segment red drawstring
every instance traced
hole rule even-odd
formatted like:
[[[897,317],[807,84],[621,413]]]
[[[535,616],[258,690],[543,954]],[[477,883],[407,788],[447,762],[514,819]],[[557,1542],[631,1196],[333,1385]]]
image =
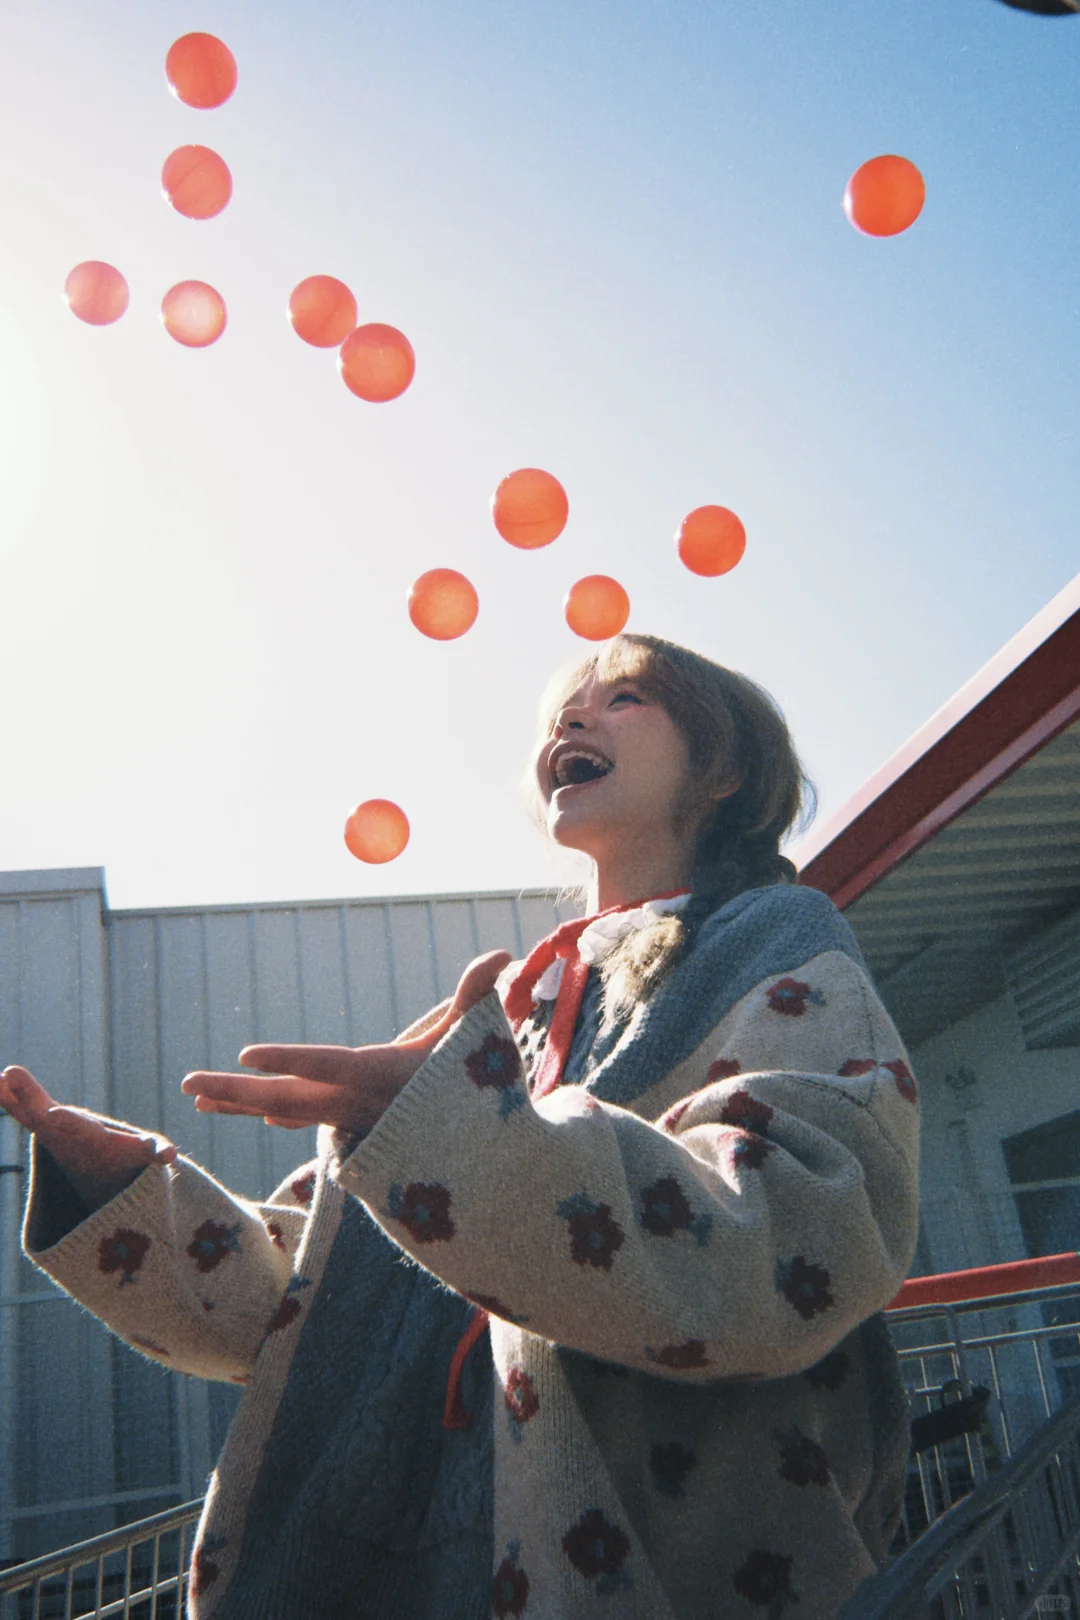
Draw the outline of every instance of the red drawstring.
[[[542,975],[557,958],[564,957],[565,963],[543,1049],[531,1081],[531,1095],[542,1098],[558,1086],[569,1054],[588,977],[589,965],[582,960],[578,948],[579,937],[596,918],[634,909],[645,904],[645,899],[613,907],[598,914],[564,924],[534,948],[508,988],[505,998],[505,1011],[515,1030],[531,1010],[533,990]],[[689,891],[680,890],[646,898],[654,900],[672,899]]]
[[[487,1311],[477,1308],[454,1351],[447,1382],[442,1428],[450,1430],[460,1430],[468,1427],[472,1416],[464,1408],[461,1393],[461,1380],[465,1359],[487,1329],[489,1318]]]

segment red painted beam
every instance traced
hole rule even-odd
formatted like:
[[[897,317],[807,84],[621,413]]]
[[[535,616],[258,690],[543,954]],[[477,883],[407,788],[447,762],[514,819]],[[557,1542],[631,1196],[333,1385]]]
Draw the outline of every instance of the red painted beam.
[[[872,778],[817,837],[826,840],[801,868],[799,882],[825,891],[842,910],[1005,778],[1080,715],[1080,581],[1079,577],[968,683]]]
[[[1063,1284],[1080,1284],[1080,1253],[1071,1252],[1052,1256],[912,1279],[905,1282],[886,1310],[906,1309],[929,1304],[940,1305],[1028,1291]]]

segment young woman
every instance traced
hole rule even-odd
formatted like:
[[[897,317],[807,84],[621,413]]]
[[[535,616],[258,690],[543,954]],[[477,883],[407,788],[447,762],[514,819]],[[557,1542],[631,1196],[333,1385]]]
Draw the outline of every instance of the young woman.
[[[904,1280],[916,1241],[918,1120],[915,1081],[848,926],[823,894],[798,887],[778,843],[798,815],[804,780],[783,719],[760,687],[686,650],[648,636],[619,636],[548,693],[534,766],[536,804],[551,837],[594,862],[588,918],[561,927],[520,965],[495,952],[470,965],[453,999],[387,1047],[248,1047],[245,1074],[191,1074],[182,1082],[198,1108],[322,1126],[319,1157],[259,1207],[233,1197],[164,1141],[55,1104],[23,1068],[4,1071],[0,1102],[36,1134],[24,1246],[37,1263],[128,1341],[170,1367],[248,1385],[210,1486],[191,1577],[191,1614],[217,1620],[537,1620],[831,1617],[884,1556],[898,1521],[908,1447],[906,1404],[882,1311]]]

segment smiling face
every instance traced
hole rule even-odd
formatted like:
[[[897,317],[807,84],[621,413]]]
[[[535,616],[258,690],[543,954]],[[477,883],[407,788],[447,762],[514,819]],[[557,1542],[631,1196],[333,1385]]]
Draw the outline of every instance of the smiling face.
[[[691,788],[688,743],[664,707],[631,679],[606,680],[590,674],[557,711],[551,733],[540,746],[535,759],[536,780],[545,812],[546,831],[555,841],[591,856],[597,864],[601,905],[620,903],[682,886],[690,877],[697,829],[696,818],[687,825],[683,811]]]

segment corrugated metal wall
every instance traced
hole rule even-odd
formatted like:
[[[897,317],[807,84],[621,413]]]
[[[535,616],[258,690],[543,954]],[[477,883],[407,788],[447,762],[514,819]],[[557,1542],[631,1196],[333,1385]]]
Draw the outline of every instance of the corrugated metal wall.
[[[386,1040],[453,990],[463,966],[484,950],[505,947],[519,956],[575,909],[534,893],[127,912],[107,912],[100,869],[0,874],[0,1063],[19,1061],[34,1069],[57,1097],[163,1131],[232,1189],[248,1197],[266,1193],[314,1151],[314,1132],[270,1131],[258,1121],[199,1115],[178,1089],[183,1074],[193,1068],[233,1068],[240,1047],[255,1040],[357,1044]],[[128,1350],[50,1285],[17,1251],[27,1147],[13,1121],[0,1114],[0,1349],[0,1561],[30,1557],[201,1493],[239,1392],[168,1373]]]

